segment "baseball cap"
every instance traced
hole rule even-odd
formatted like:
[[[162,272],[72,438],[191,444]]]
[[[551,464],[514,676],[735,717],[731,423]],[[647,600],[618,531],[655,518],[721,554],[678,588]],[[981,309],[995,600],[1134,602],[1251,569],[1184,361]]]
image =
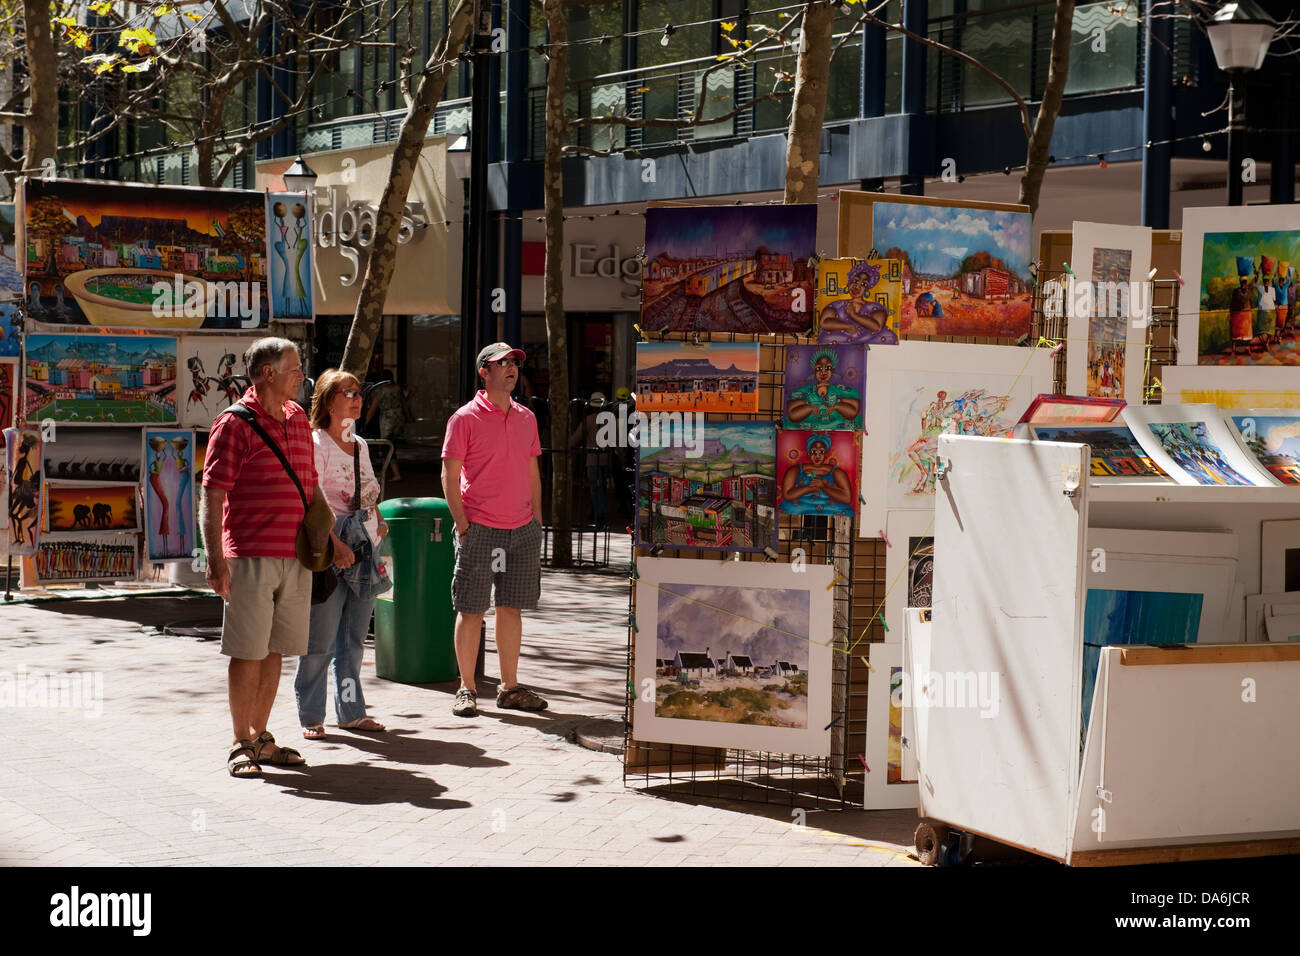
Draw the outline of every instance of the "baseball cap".
[[[500,360],[512,356],[522,363],[526,357],[526,353],[519,349],[512,348],[508,343],[498,342],[484,347],[479,353],[477,359],[477,367],[482,367],[488,363]]]

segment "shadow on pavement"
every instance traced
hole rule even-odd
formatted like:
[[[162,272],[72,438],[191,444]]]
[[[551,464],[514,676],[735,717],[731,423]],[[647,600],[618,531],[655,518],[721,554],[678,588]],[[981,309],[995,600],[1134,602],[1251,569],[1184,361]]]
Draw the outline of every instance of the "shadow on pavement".
[[[263,771],[263,780],[284,790],[287,795],[309,799],[341,802],[362,806],[405,803],[415,807],[429,809],[466,809],[473,805],[465,801],[437,799],[448,789],[413,771],[367,765],[338,764],[322,765],[318,764],[289,773]]]
[[[391,728],[386,732],[370,735],[330,732],[310,749],[316,751],[320,744],[350,747],[397,763],[426,766],[447,765],[476,768],[509,766],[508,762],[488,756],[483,749],[468,743],[444,741],[414,736],[414,732]],[[333,747],[325,747],[325,754]]]

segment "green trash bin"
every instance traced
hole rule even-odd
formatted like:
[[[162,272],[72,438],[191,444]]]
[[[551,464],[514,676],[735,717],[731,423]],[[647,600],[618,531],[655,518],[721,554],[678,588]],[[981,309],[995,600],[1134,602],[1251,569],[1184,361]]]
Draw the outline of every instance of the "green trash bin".
[[[395,586],[377,599],[375,609],[375,640],[376,674],[380,678],[407,683],[432,683],[456,680],[459,674],[454,645],[454,613],[451,600],[451,581],[455,564],[453,536],[454,522],[446,501],[438,498],[400,498],[383,501],[378,509],[391,530],[380,547]]]

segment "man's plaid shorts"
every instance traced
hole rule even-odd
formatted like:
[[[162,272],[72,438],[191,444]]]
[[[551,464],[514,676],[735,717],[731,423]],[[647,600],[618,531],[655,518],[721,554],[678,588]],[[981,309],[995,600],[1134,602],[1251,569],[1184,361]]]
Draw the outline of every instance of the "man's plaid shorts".
[[[495,606],[522,609],[536,609],[540,596],[540,552],[542,540],[542,526],[535,520],[517,529],[498,529],[475,523],[470,524],[464,536],[454,534],[456,562],[452,583],[453,606],[456,611],[468,614],[483,614],[488,609],[495,585]]]

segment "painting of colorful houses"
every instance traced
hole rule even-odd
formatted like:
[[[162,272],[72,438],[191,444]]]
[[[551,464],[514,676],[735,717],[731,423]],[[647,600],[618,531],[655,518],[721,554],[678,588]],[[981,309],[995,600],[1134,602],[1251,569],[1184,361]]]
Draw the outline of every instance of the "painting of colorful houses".
[[[662,434],[642,436],[638,461],[638,540],[641,545],[735,551],[759,551],[776,544],[775,426],[769,422],[702,422],[692,435],[689,425],[664,428]]]
[[[1031,318],[1030,273],[1032,226],[1028,212],[878,201],[872,203],[872,243],[883,258],[902,261],[902,301],[900,325],[902,333],[917,335],[967,335],[1016,338],[1029,333]]]
[[[122,336],[31,333],[26,336],[23,418],[33,424],[49,420],[61,423],[105,425],[112,424],[170,424],[176,422],[176,338],[126,335]]]
[[[40,323],[127,328],[188,329],[252,329],[268,324],[266,197],[251,191],[127,185],[84,181],[30,179],[26,182],[19,204],[20,243],[24,256],[24,300],[30,317]]]
[[[699,345],[677,341],[663,342],[642,342],[636,344],[636,377],[637,409],[644,412],[670,410],[749,414],[757,414],[759,407],[759,345],[755,343],[703,343]]]
[[[811,265],[815,253],[817,208],[812,204],[799,205],[654,207],[646,211],[646,263],[642,286],[642,327],[648,331],[698,331],[753,333],[806,333],[812,328],[815,305],[815,268]]]

